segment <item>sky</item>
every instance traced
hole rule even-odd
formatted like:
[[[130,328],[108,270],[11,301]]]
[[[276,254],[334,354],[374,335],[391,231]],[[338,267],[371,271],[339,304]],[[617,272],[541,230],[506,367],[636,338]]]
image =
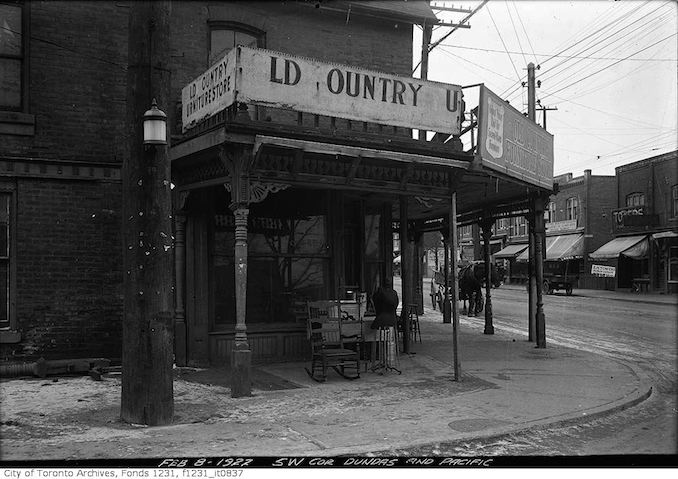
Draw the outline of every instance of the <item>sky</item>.
[[[537,67],[536,80],[541,83],[535,94],[542,107],[558,109],[546,112],[547,130],[554,135],[554,175],[572,173],[578,177],[588,168],[595,175],[615,175],[615,167],[678,149],[678,100],[677,96],[678,74],[678,2],[671,0],[580,0],[574,1],[554,0],[490,0],[469,19],[470,29],[459,28],[432,50],[429,56],[428,79],[465,86],[482,83],[522,112],[527,112],[527,88],[521,84],[527,81],[527,64],[531,62]],[[482,1],[431,1],[432,6],[453,6],[474,10]],[[478,88],[465,88],[464,95],[468,110],[478,104]],[[438,18],[447,22],[458,23],[468,14],[436,11]],[[421,29],[414,29],[414,65],[419,65],[421,45]],[[438,27],[433,31],[432,44],[451,31],[450,27]],[[537,110],[537,122],[543,125],[543,113]],[[470,138],[464,138],[468,147]]]

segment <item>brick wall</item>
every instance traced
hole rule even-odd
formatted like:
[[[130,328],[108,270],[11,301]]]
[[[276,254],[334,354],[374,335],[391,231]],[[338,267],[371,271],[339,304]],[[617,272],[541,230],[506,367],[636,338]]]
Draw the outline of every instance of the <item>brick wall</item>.
[[[120,120],[125,113],[127,46],[127,6],[118,6],[121,2],[30,2],[31,36],[28,59],[30,66],[29,113],[35,115],[35,136],[2,136],[0,155],[37,157],[100,162],[121,162],[124,152],[124,125]]]
[[[587,242],[587,253],[591,253],[609,241],[614,238],[613,221],[611,211],[616,208],[616,192],[617,184],[615,176],[591,176],[590,180],[591,184],[589,192],[588,207],[588,229],[587,234],[592,235]]]
[[[175,105],[173,126],[175,134],[181,130],[181,89],[208,68],[209,31],[207,21],[227,21],[245,24],[265,32],[265,48],[327,62],[343,63],[399,75],[412,76],[412,25],[386,20],[313,8],[310,4],[263,2],[236,2],[205,5],[197,2],[177,2],[173,4],[172,42],[172,56],[177,59],[172,77],[173,97],[177,99]],[[264,118],[270,115],[275,122],[296,123],[297,115],[267,108]],[[347,129],[349,124],[344,120],[337,120],[336,129]],[[397,134],[411,136],[408,129],[399,128]],[[329,127],[329,119],[321,119],[320,127]],[[377,132],[377,125],[370,125],[370,131]],[[393,133],[392,127],[388,132]]]
[[[22,180],[17,187],[17,282],[16,287],[17,321],[23,340],[19,345],[0,344],[0,358],[13,360],[58,357],[62,358],[99,357],[120,358],[122,301],[122,258],[120,228],[120,185],[112,182],[33,180]]]

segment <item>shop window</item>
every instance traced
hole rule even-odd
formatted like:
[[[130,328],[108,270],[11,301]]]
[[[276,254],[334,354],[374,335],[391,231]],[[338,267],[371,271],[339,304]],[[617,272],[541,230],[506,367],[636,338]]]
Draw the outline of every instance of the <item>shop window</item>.
[[[265,47],[264,41],[265,37],[264,32],[253,27],[235,22],[209,22],[210,36],[210,41],[208,59],[208,64],[211,65],[228,52],[238,45],[261,48]]]
[[[644,206],[645,202],[645,197],[644,193],[634,192],[626,196],[626,207],[633,207]]]
[[[271,194],[264,202],[251,205],[248,221],[248,255],[247,318],[248,324],[275,323],[291,323],[300,324],[300,313],[307,300],[327,299],[330,285],[330,252],[328,244],[328,207],[325,195],[311,195],[293,190]],[[235,222],[232,212],[215,215],[214,243],[212,252],[215,282],[213,326],[217,329],[229,329],[235,322],[235,289],[234,276]]]
[[[672,216],[674,217],[678,217],[678,185],[674,185],[672,188]]]
[[[567,220],[578,220],[578,197],[570,197],[566,201]]]

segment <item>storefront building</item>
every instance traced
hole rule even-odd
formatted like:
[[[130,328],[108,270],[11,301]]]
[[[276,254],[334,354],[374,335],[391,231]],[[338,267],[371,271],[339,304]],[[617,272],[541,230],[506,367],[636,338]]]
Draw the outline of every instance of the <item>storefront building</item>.
[[[669,293],[676,293],[678,281],[678,155],[676,151],[624,165],[616,168],[617,188],[617,206],[612,212],[609,223],[615,237],[590,254],[591,260],[601,275],[606,274],[615,289]]]
[[[591,273],[588,264],[588,255],[613,238],[613,231],[609,224],[609,220],[616,205],[616,178],[612,176],[592,175],[590,170],[585,170],[583,176],[575,177],[570,173],[555,177],[554,181],[557,185],[557,193],[550,196],[545,206],[544,218],[546,223],[545,262],[545,275],[565,276],[579,288],[605,289],[606,285],[605,279]],[[505,220],[508,224],[508,236],[505,248],[494,255],[495,261],[503,261],[507,263],[510,274],[511,281],[521,283],[526,281],[528,276],[528,245],[527,241],[528,227],[526,217],[516,217]]]
[[[158,105],[168,113],[171,136],[175,274],[174,348],[176,365],[231,364],[240,351],[253,362],[305,359],[307,354],[306,301],[333,298],[367,304],[374,288],[392,281],[394,232],[399,235],[403,289],[401,304],[417,303],[421,262],[416,260],[423,232],[440,231],[453,244],[457,215],[478,220],[525,208],[552,188],[552,141],[532,142],[546,151],[531,152],[545,163],[530,179],[518,178],[495,164],[504,160],[501,144],[493,146],[491,155],[463,151],[458,136],[465,116],[461,86],[411,78],[412,32],[415,24],[428,28],[437,21],[426,2],[337,2],[319,3],[171,2],[171,105]],[[60,5],[26,2],[17,14],[23,29],[22,52],[38,57],[23,65],[21,100],[10,113],[0,113],[2,190],[8,235],[6,318],[0,318],[3,360],[82,357],[120,358],[123,307],[120,229],[121,163],[128,151],[124,140],[128,6],[112,2]],[[444,141],[413,140],[412,131],[436,131]],[[89,48],[76,52],[48,45],[66,45],[71,37]],[[70,20],[57,34],[48,26],[56,14]],[[499,101],[489,99],[486,114],[494,112]],[[69,83],[75,72],[81,72],[77,85]],[[525,121],[521,113],[513,112],[517,122]]]

